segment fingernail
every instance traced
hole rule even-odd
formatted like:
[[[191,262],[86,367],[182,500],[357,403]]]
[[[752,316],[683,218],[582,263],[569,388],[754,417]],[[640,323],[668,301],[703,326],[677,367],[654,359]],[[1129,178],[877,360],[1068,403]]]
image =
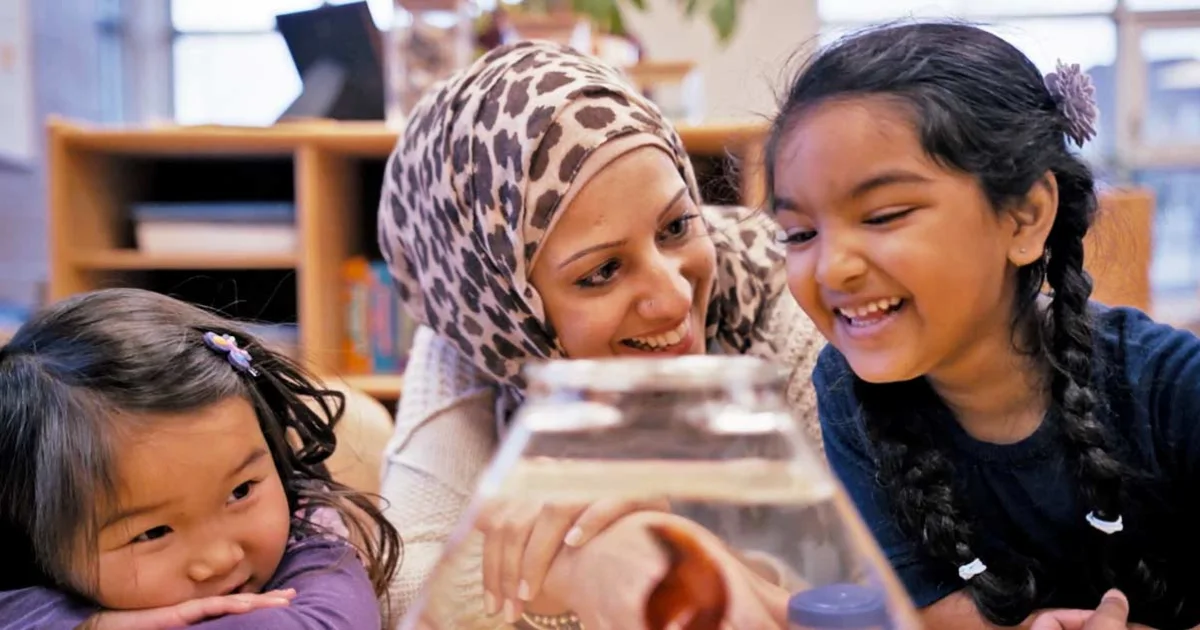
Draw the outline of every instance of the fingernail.
[[[497,614],[498,610],[497,598],[491,592],[485,592],[485,604],[488,616]]]
[[[530,591],[531,590],[527,581],[523,580],[519,583],[518,592],[518,597],[523,601],[529,601],[531,596]]]
[[[287,598],[277,597],[273,597],[269,599],[271,603],[283,606],[289,605],[291,600]]]
[[[506,600],[504,604],[504,618],[507,623],[512,624],[518,620],[518,614],[517,616],[515,605],[512,600]]]
[[[1110,600],[1120,602],[1126,601],[1126,598],[1120,590],[1114,588],[1106,592],[1102,598],[1102,600]]]
[[[583,530],[577,526],[570,529],[564,538],[564,544],[573,547],[579,544],[583,537]]]

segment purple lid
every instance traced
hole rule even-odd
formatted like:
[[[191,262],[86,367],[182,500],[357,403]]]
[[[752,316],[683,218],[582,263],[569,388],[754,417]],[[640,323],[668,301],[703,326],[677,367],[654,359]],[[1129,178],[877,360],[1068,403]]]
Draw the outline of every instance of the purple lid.
[[[795,594],[790,599],[788,605],[789,623],[804,627],[826,629],[848,629],[886,627],[890,621],[884,596],[879,590],[854,584],[834,584],[815,588]]]

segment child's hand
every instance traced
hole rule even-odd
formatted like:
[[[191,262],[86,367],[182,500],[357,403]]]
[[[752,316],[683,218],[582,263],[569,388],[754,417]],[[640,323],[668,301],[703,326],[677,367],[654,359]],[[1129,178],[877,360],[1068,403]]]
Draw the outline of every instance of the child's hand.
[[[1080,610],[1065,610],[1047,612],[1037,616],[1030,630],[1151,630],[1138,624],[1128,624],[1129,602],[1120,591],[1112,590],[1104,596],[1096,611]]]
[[[210,618],[250,612],[259,609],[287,606],[296,593],[294,589],[284,589],[261,594],[240,594],[211,597],[187,601],[173,606],[152,609],[123,611],[104,611],[92,616],[79,630],[169,630],[188,626]]]

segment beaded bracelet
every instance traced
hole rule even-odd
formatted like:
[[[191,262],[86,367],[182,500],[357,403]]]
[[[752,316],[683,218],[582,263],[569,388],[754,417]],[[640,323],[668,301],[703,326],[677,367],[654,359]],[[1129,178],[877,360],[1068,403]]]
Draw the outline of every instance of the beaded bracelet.
[[[522,613],[521,620],[530,625],[535,630],[585,630],[578,616],[573,613],[566,613],[558,615],[539,615],[531,613]]]

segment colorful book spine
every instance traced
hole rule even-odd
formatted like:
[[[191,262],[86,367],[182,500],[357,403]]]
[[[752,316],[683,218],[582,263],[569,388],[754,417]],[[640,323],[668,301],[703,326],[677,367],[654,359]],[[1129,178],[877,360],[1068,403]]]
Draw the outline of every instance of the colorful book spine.
[[[348,260],[343,270],[346,317],[346,329],[344,349],[344,367],[348,373],[400,373],[405,368],[415,326],[396,297],[386,264],[381,261],[369,262],[364,257]]]
[[[370,353],[368,318],[368,298],[369,262],[363,258],[352,258],[343,264],[343,300],[346,326],[343,345],[343,353],[344,369],[349,373],[360,374],[373,372],[372,357]]]

